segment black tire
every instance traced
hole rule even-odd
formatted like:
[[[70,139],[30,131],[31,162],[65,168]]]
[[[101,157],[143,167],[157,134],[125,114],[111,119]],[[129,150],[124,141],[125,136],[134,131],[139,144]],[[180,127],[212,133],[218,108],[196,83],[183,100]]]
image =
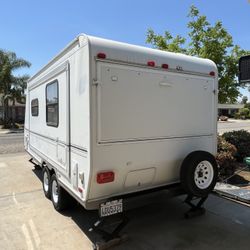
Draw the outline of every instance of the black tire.
[[[69,195],[59,184],[57,178],[55,174],[53,174],[51,178],[51,199],[54,207],[57,211],[61,211],[66,209],[68,207],[69,203]],[[54,193],[53,185],[57,185],[57,200],[55,197]]]
[[[208,152],[202,151],[194,151],[187,156],[184,160],[181,167],[180,175],[180,179],[183,187],[186,192],[191,195],[199,197],[205,197],[213,190],[217,180],[218,176],[218,170],[217,163],[214,156]]]
[[[51,197],[51,175],[49,169],[46,167],[45,166],[42,170],[42,179],[43,191],[46,198],[50,199]],[[46,180],[47,178],[47,182]]]

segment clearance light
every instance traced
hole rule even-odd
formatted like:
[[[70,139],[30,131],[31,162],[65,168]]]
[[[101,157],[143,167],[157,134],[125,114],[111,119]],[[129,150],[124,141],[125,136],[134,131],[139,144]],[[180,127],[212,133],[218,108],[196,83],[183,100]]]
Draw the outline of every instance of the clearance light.
[[[104,53],[98,53],[97,56],[97,58],[104,59],[106,58],[106,54]]]
[[[81,193],[83,193],[83,189],[79,187],[78,186],[78,191]]]
[[[167,69],[169,68],[168,64],[162,64],[162,68]]]
[[[106,183],[113,182],[114,180],[115,175],[114,172],[110,171],[108,172],[102,172],[97,174],[97,183],[101,184]]]
[[[215,72],[213,71],[212,71],[208,74],[211,76],[215,76]]]
[[[148,60],[147,65],[151,67],[155,67],[155,62],[153,61],[149,61]]]

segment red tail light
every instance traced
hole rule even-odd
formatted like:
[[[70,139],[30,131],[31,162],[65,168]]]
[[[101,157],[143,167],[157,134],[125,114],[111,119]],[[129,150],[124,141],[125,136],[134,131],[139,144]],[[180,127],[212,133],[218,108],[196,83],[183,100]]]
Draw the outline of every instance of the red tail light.
[[[101,184],[106,183],[113,182],[114,180],[115,175],[114,172],[110,171],[108,172],[102,172],[97,174],[97,183]]]
[[[155,67],[155,62],[153,61],[148,61],[147,64],[148,66]]]
[[[162,68],[167,69],[169,68],[168,64],[162,64]]]
[[[212,71],[208,74],[211,76],[215,76],[215,72],[213,71]]]
[[[101,52],[97,54],[97,58],[104,59],[106,58],[106,54]]]

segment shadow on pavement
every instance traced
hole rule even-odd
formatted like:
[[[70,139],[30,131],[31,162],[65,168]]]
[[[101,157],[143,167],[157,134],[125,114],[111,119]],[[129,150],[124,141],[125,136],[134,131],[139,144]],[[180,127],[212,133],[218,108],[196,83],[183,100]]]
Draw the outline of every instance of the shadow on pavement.
[[[205,205],[208,209],[205,215],[189,219],[184,219],[184,213],[188,210],[188,206],[183,204],[182,197],[169,199],[165,199],[163,194],[153,203],[128,211],[126,215],[130,221],[123,231],[128,233],[129,238],[126,242],[112,248],[117,250],[134,249],[138,250],[167,249],[185,250],[198,249],[207,250],[211,249],[215,250],[224,249],[230,250],[231,249],[249,249],[250,239],[248,226],[250,229],[250,209],[238,205],[215,196],[211,195]],[[61,214],[65,216],[70,217],[86,236],[93,242],[100,241],[101,237],[93,232],[88,231],[98,219],[98,215],[96,211],[87,211],[80,205],[73,201],[70,209]],[[42,172],[40,168],[35,168],[32,172],[42,181]],[[234,221],[234,214],[238,214],[237,222]]]

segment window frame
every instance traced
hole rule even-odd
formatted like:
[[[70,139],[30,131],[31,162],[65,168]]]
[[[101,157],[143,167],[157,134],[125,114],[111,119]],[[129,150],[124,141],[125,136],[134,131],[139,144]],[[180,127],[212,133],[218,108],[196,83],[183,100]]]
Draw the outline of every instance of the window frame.
[[[37,117],[39,116],[39,99],[37,98],[35,98],[31,100],[31,114],[32,116]],[[33,114],[33,107],[37,107],[37,113]],[[32,105],[33,102],[36,101],[37,99],[37,105],[33,106],[35,105]]]
[[[59,125],[59,84],[57,79],[47,84],[46,83],[45,94],[46,101],[45,99],[46,105],[46,125],[49,126],[54,127],[58,127]],[[56,84],[57,88],[57,103],[56,103],[58,107],[57,108],[57,123],[49,122],[48,121],[48,106],[53,105],[55,105],[55,103],[51,104],[48,104],[47,101],[47,95],[48,91],[47,93],[48,86],[52,85],[55,84]]]

